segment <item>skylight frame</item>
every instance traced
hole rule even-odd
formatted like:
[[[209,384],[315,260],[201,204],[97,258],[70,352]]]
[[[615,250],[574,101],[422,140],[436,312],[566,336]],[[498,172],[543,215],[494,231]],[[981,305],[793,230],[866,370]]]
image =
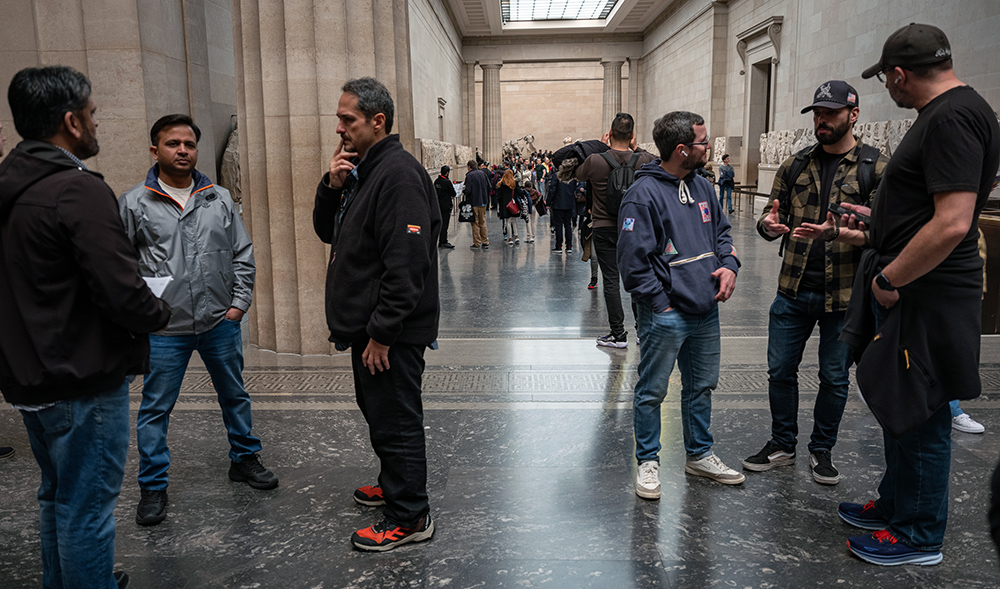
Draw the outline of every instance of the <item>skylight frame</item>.
[[[501,10],[503,23],[522,23],[552,21],[572,21],[601,20],[606,19],[620,0],[501,0]]]

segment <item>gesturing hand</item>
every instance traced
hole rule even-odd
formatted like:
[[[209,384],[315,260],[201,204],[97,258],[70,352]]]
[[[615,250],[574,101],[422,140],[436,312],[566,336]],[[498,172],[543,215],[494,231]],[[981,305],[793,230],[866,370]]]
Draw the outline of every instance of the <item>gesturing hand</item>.
[[[780,203],[778,199],[774,199],[771,210],[764,218],[762,222],[765,231],[772,236],[778,236],[789,232],[790,230],[785,224],[781,223],[778,212],[778,208]]]

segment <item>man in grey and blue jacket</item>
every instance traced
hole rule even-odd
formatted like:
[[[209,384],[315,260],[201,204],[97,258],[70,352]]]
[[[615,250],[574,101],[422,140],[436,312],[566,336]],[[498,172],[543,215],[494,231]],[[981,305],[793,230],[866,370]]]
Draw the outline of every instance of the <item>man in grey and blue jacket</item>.
[[[168,279],[161,298],[170,304],[174,312],[167,327],[150,337],[150,373],[144,378],[143,397],[137,419],[137,443],[140,455],[139,487],[142,492],[135,520],[141,525],[156,525],[165,518],[170,455],[166,440],[168,423],[192,352],[197,350],[210,375],[220,403],[230,445],[229,479],[260,489],[274,489],[279,480],[261,464],[257,455],[262,442],[250,432],[252,427],[250,399],[243,385],[241,319],[251,304],[255,270],[252,243],[228,191],[215,185],[196,169],[200,131],[187,115],[167,115],[158,120],[150,130],[151,152],[157,163],[149,170],[145,182],[124,193],[119,200],[120,213],[127,232],[138,253],[141,276]]]
[[[728,484],[741,484],[745,476],[727,467],[712,451],[714,441],[709,429],[711,414],[711,394],[718,384],[721,351],[718,304],[731,298],[740,264],[730,234],[730,224],[720,209],[711,183],[694,172],[708,161],[709,140],[702,116],[681,111],[666,114],[654,123],[653,136],[661,157],[641,167],[624,197],[619,211],[618,264],[624,286],[636,302],[641,356],[634,399],[634,424],[638,470],[635,489],[640,498],[659,499],[660,406],[666,395],[674,361],[679,365],[682,380],[681,403],[686,473]]]

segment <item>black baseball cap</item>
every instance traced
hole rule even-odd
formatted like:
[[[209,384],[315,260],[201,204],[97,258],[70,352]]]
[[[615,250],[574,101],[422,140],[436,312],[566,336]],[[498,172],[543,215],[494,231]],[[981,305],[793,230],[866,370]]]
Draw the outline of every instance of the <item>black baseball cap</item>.
[[[805,114],[817,107],[821,107],[834,109],[859,107],[858,94],[856,90],[844,81],[838,80],[832,80],[826,82],[818,87],[814,95],[814,100],[812,104],[802,109],[801,113]]]
[[[911,23],[891,34],[884,44],[880,61],[862,72],[862,78],[867,79],[890,67],[900,67],[905,68],[928,65],[944,61],[952,57],[950,43],[942,30],[931,25]]]

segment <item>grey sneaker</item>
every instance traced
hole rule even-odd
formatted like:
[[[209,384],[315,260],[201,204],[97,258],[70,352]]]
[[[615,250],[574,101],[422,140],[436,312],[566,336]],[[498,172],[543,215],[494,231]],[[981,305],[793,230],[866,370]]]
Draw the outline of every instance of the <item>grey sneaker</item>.
[[[810,458],[810,464],[814,480],[818,483],[828,485],[835,485],[839,483],[841,477],[839,472],[832,464],[831,452],[827,450],[818,450],[811,453]]]
[[[635,491],[638,496],[645,499],[656,500],[660,498],[661,491],[661,487],[658,475],[658,470],[659,464],[654,461],[646,461],[639,465],[635,486]]]
[[[758,472],[764,472],[776,467],[793,465],[795,461],[795,453],[794,449],[783,448],[772,441],[768,441],[764,448],[756,454],[744,460],[742,463],[743,469]]]
[[[628,346],[627,331],[623,331],[622,333],[617,335],[612,333],[605,336],[600,337],[596,339],[597,345],[605,347],[621,348],[625,348]]]
[[[743,483],[745,479],[745,475],[727,467],[716,455],[713,454],[697,461],[688,460],[685,464],[685,472],[692,475],[705,477],[724,484],[734,485]]]

